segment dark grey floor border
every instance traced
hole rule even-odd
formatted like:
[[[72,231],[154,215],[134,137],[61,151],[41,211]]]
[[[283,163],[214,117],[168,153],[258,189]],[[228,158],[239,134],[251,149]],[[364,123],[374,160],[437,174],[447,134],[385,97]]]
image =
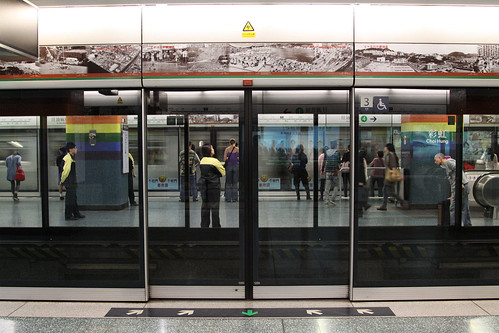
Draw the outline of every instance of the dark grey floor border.
[[[111,309],[104,317],[152,317],[175,318],[195,318],[199,317],[206,318],[258,318],[262,317],[269,318],[311,318],[334,317],[351,317],[358,316],[362,317],[385,316],[396,316],[389,307],[320,307],[298,308],[195,308],[124,308],[116,307]]]

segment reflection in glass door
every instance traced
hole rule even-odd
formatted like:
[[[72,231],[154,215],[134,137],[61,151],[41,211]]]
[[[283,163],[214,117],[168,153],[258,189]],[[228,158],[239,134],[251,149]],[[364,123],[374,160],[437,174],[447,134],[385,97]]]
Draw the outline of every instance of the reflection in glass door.
[[[348,233],[349,227],[348,197],[343,199],[339,191],[341,185],[340,181],[328,182],[331,191],[325,193],[324,170],[320,170],[324,161],[324,151],[333,152],[336,159],[334,169],[330,160],[328,173],[339,179],[342,158],[345,154],[349,139],[348,91],[253,91],[253,108],[257,115],[252,118],[257,122],[255,137],[258,147],[253,153],[254,160],[251,167],[258,172],[253,180],[258,186],[257,196],[258,208],[255,222],[257,226],[254,277],[254,298],[346,298],[348,293],[349,249]]]
[[[355,150],[356,172],[356,232],[353,291],[352,300],[469,298],[492,297],[490,286],[497,284],[496,259],[490,257],[487,251],[497,245],[492,218],[483,218],[487,211],[481,211],[471,193],[472,183],[487,171],[476,168],[485,162],[480,158],[490,152],[496,143],[494,120],[480,114],[474,124],[470,116],[463,115],[461,110],[475,110],[485,112],[483,100],[493,98],[489,91],[452,89],[446,90],[393,89],[358,89],[358,97],[377,96],[390,107],[383,113],[357,109],[357,145]],[[363,189],[365,184],[371,186],[370,192]],[[399,170],[401,178],[392,177]],[[374,181],[379,177],[383,182]]]
[[[25,172],[25,179],[16,190],[18,200],[13,200],[10,184],[4,181],[0,186],[1,196],[0,240],[2,250],[0,254],[2,299],[17,299],[31,297],[42,300],[128,300],[145,301],[144,262],[141,253],[143,242],[139,229],[142,223],[139,206],[129,206],[129,169],[128,142],[135,142],[137,152],[137,138],[141,130],[129,123],[129,119],[137,119],[142,93],[136,90],[114,90],[112,95],[90,90],[32,90],[28,91],[1,91],[0,98],[2,113],[0,120],[1,151],[4,162],[17,149],[20,163]],[[66,181],[59,192],[59,175]],[[136,200],[142,204],[142,195],[137,195]],[[69,153],[63,153],[60,148],[69,148]],[[135,154],[136,163],[140,164],[139,154]]]
[[[39,136],[40,118],[35,116],[29,117],[0,117],[0,158],[4,166],[2,174],[3,179],[0,183],[0,210],[9,213],[5,214],[0,214],[0,227],[22,227],[37,228],[42,226],[41,204],[38,173],[39,175]],[[16,174],[17,168],[23,169],[25,173],[25,179],[21,181],[15,178]]]
[[[242,163],[239,151],[243,143],[240,138],[240,116],[243,110],[243,92],[156,92],[151,93],[152,99],[148,109],[148,191],[149,249],[151,296],[163,298],[245,298],[241,234],[241,213],[244,209],[244,202],[240,201],[238,172]]]
[[[430,281],[445,272],[434,261],[445,260],[445,236],[439,233],[438,226],[449,225],[447,200],[451,192],[445,169],[435,164],[434,157],[438,153],[456,158],[456,115],[449,114],[447,91],[394,90],[390,91],[380,90],[365,95],[383,96],[385,103],[389,102],[390,110],[383,114],[368,111],[358,115],[359,126],[356,153],[356,170],[357,188],[356,209],[358,232],[357,260],[354,271],[354,298],[364,293],[355,291],[355,287],[407,286],[433,285]],[[396,171],[400,172],[402,178],[396,179],[391,177]],[[373,206],[369,210],[365,210],[366,204]]]

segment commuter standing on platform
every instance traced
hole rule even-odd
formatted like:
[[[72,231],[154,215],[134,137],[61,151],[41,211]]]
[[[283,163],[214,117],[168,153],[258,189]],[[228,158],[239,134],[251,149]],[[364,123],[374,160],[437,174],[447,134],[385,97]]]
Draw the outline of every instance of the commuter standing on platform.
[[[348,191],[350,179],[350,173],[349,175],[350,165],[350,145],[348,145],[347,148],[346,152],[343,154],[341,162],[341,171],[343,188],[344,196],[347,197],[348,195]]]
[[[499,170],[499,164],[497,155],[493,152],[492,148],[487,148],[484,152],[481,158],[485,163],[485,169],[488,170]]]
[[[225,202],[234,202],[238,201],[238,192],[239,170],[239,149],[236,145],[236,140],[232,137],[229,142],[231,144],[224,150],[224,158],[226,173],[225,196]]]
[[[77,152],[76,145],[72,142],[68,142],[66,146],[67,154],[63,159],[64,163],[63,171],[61,175],[61,182],[66,189],[65,216],[65,220],[75,220],[80,219],[86,217],[80,213],[77,202],[77,182],[76,169],[75,156]]]
[[[434,156],[434,160],[436,165],[445,167],[450,185],[451,192],[451,196],[449,199],[451,200],[450,209],[450,225],[455,225],[455,208],[456,198],[455,194],[456,186],[456,161],[451,158],[446,158],[444,154],[439,153]],[[464,226],[471,226],[471,220],[468,197],[470,192],[467,178],[463,170],[462,175],[462,222]]]
[[[365,149],[360,149],[358,156],[358,164],[357,168],[359,169],[358,177],[357,198],[357,203],[358,201],[357,208],[358,216],[361,217],[363,216],[363,211],[366,210],[366,211],[372,206],[368,204],[368,193],[366,188],[367,186],[366,182],[367,180],[367,166],[366,157],[367,155]]]
[[[18,151],[14,151],[13,153],[6,158],[5,164],[7,168],[7,179],[11,184],[11,190],[13,197],[13,201],[19,201],[18,195],[20,188],[20,181],[15,179],[17,169],[22,167],[21,162],[22,159]]]
[[[395,191],[396,182],[387,179],[386,174],[391,172],[399,167],[399,160],[396,154],[394,145],[391,143],[387,143],[384,149],[385,154],[384,158],[385,170],[385,177],[383,191],[383,201],[381,206],[376,209],[379,210],[386,211],[387,209],[388,198],[391,196],[394,196],[396,201],[397,199],[400,204],[402,204],[403,200]],[[397,205],[397,200],[395,204]]]
[[[383,196],[383,187],[385,170],[384,169],[383,151],[377,151],[377,157],[373,159],[369,165],[371,167],[377,168],[371,171],[371,181],[370,188],[371,196],[374,196],[374,186],[377,182],[378,190],[378,196],[381,197]]]
[[[58,191],[60,196],[60,200],[64,200],[63,191],[63,186],[61,182],[61,177],[63,170],[64,162],[63,158],[65,157],[66,153],[66,149],[64,146],[59,148],[59,154],[56,159],[56,164],[58,168]]]
[[[325,155],[323,165],[322,163],[321,171],[325,172],[325,194],[324,200],[327,207],[329,204],[336,205],[336,201],[335,201],[340,182],[338,173],[340,168],[340,154],[336,147],[336,142],[331,142],[331,148],[324,146],[325,151]],[[333,191],[331,198],[329,194],[332,187]]]
[[[328,147],[326,146],[320,150],[322,150],[322,152],[318,158],[318,164],[320,172],[320,201],[323,201],[324,197],[323,196],[324,192],[324,188],[326,180],[325,177],[325,173],[323,169],[324,160],[325,156],[325,149]]]
[[[301,181],[306,191],[307,196],[306,199],[311,201],[311,199],[308,181],[308,174],[306,169],[306,165],[308,162],[308,157],[304,152],[304,148],[302,144],[299,144],[296,149],[294,154],[293,154],[291,162],[293,166],[292,170],[294,178],[294,183],[296,194],[297,200],[300,200],[300,191],[299,186]]]
[[[130,206],[136,206],[138,205],[135,199],[134,191],[133,186],[133,178],[136,178],[136,174],[134,166],[134,161],[133,157],[130,152],[128,155],[129,161],[128,183],[128,190],[129,202]]]
[[[213,228],[221,228],[219,214],[220,196],[221,192],[220,177],[225,176],[225,169],[218,159],[212,157],[215,153],[215,152],[211,144],[203,144],[201,153],[203,157],[200,163],[201,176],[199,181],[201,194],[203,202],[201,208],[201,228],[208,228],[210,225],[210,212],[211,214],[211,222]]]
[[[190,185],[190,194],[193,198],[193,201],[198,201],[197,197],[198,195],[197,191],[196,178],[196,169],[199,165],[200,161],[198,156],[194,150],[191,141],[188,144],[188,165],[190,169],[189,181]],[[189,192],[186,193],[185,186],[185,175],[187,171],[187,166],[185,162],[185,151],[183,150],[179,153],[180,173],[180,201],[183,202],[189,200]]]

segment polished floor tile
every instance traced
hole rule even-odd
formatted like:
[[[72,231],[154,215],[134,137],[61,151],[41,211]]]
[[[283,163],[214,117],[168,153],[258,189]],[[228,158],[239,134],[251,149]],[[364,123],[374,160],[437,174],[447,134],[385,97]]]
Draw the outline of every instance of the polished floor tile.
[[[313,201],[299,200],[285,192],[282,196],[271,196],[261,195],[258,200],[259,206],[259,226],[263,228],[276,227],[313,227]],[[69,221],[64,220],[64,202],[57,197],[49,197],[50,226],[114,227],[137,227],[139,223],[139,206],[130,207],[117,211],[85,211],[85,220]],[[390,203],[388,211],[379,211],[375,209],[382,201],[378,198],[372,198],[368,201],[372,206],[359,221],[359,226],[414,226],[425,225],[429,226],[438,224],[436,209],[415,209],[405,210],[396,208]],[[0,211],[5,212],[0,217],[0,227],[41,227],[41,201],[39,197],[21,197],[21,201],[15,202],[9,197],[0,197]],[[148,215],[150,227],[182,227],[186,226],[185,215],[185,203],[178,200],[178,196],[149,197]],[[326,207],[322,201],[318,201],[318,225],[326,227],[347,227],[349,223],[349,202],[347,197],[337,199],[337,205],[330,205]],[[222,196],[220,204],[220,216],[222,227],[229,228],[238,228],[240,202],[226,203]],[[484,218],[481,210],[472,209],[472,220],[473,226],[492,226],[498,224],[499,219],[488,219]],[[190,228],[200,228],[200,215],[201,201],[194,202],[190,201]]]
[[[440,332],[465,333],[494,333],[498,332],[499,318],[495,317],[437,317],[415,318],[363,318],[341,319],[317,319],[311,320],[289,319],[283,319],[284,333],[297,333],[301,332],[314,333],[378,333],[417,333]]]
[[[242,332],[261,333],[283,333],[282,322],[280,319],[137,319],[133,320],[127,319],[116,319],[112,323],[112,327],[107,330],[106,333],[141,333],[146,332],[185,333],[201,332],[212,333],[225,333],[229,332],[236,333]]]
[[[100,317],[104,317],[111,307],[132,307],[143,308],[147,303],[104,303],[106,302],[98,303],[76,302],[27,302],[26,304],[10,314],[11,317],[72,317],[77,318]]]
[[[499,300],[475,300],[474,303],[489,314],[492,315],[499,315]]]
[[[196,332],[215,333],[224,333],[228,332],[237,333],[331,333],[416,333],[439,332],[466,333],[497,333],[499,329],[499,317],[487,316],[483,317],[392,317],[303,319],[264,319],[260,318],[242,319],[166,319],[148,318],[120,319],[112,318],[106,319],[92,318],[0,318],[0,333],[68,333],[79,332],[92,333],[96,332],[103,333],[192,333]]]
[[[0,302],[0,317],[4,316],[8,316],[20,308],[24,305],[25,305],[25,302],[11,302],[8,301],[4,302]]]

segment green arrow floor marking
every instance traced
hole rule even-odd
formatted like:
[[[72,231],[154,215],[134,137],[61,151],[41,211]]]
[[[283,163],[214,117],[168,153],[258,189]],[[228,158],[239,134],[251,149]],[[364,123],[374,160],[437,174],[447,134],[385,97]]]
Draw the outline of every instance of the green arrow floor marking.
[[[243,311],[242,314],[244,314],[248,316],[252,316],[258,314],[258,311],[253,312],[253,311],[254,310],[250,309],[246,311]]]

